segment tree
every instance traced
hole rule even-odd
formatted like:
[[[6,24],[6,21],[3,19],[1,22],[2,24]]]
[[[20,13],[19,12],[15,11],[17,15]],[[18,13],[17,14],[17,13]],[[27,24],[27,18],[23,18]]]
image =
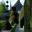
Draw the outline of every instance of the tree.
[[[1,2],[0,5],[0,13],[4,13],[6,10],[5,5],[6,4]]]

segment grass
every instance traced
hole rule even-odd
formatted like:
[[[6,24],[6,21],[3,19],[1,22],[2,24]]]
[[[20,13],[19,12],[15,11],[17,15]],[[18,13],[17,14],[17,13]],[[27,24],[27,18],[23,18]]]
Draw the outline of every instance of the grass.
[[[15,28],[16,28],[16,24],[14,24],[14,25],[10,31],[8,32],[14,32]]]

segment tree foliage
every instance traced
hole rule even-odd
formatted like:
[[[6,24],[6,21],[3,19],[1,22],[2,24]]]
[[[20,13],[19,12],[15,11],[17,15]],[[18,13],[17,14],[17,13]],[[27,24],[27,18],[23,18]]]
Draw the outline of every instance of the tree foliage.
[[[30,32],[30,25],[31,15],[30,4],[30,0],[25,0],[24,9],[24,32]]]
[[[1,1],[0,6],[0,13],[4,13],[6,9],[5,7],[5,3],[2,3]]]
[[[4,20],[0,20],[0,30],[4,30],[6,26],[5,23],[6,25],[6,21]]]

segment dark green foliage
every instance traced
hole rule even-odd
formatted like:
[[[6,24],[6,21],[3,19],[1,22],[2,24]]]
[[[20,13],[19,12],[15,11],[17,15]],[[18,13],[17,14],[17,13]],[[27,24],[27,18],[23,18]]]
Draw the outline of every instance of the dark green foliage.
[[[10,32],[14,32],[16,27],[16,25],[15,23],[13,28],[12,26],[12,30],[11,28]]]
[[[15,15],[13,22],[14,20],[14,23],[18,24],[18,15],[19,15],[16,10],[16,7],[12,7],[13,13],[14,17]]]
[[[6,22],[4,21],[0,21],[0,30],[5,30],[6,24],[5,26]]]
[[[1,1],[0,6],[0,13],[5,13],[6,9],[5,7],[5,3],[2,3]]]
[[[3,20],[1,20],[0,23],[0,30],[10,30],[12,27],[10,23]]]
[[[15,32],[14,31],[16,27],[16,25],[12,28],[11,32]]]
[[[32,32],[32,0],[30,2],[30,3],[31,15],[30,26],[30,32]]]
[[[12,26],[11,25],[7,20],[6,25],[6,30],[8,30],[12,29]]]
[[[30,4],[30,0],[25,0],[24,9],[24,32],[30,32],[30,25],[31,15]]]

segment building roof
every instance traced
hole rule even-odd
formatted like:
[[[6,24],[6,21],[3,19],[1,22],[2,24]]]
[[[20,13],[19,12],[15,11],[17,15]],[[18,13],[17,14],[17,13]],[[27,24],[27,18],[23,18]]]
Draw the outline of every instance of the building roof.
[[[22,7],[22,3],[21,5],[20,1],[17,1],[13,7],[17,7],[16,8],[17,11],[21,9]]]

